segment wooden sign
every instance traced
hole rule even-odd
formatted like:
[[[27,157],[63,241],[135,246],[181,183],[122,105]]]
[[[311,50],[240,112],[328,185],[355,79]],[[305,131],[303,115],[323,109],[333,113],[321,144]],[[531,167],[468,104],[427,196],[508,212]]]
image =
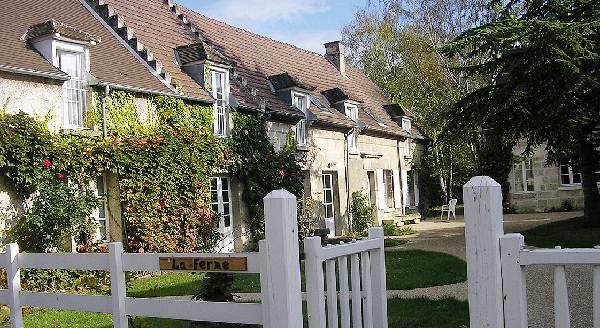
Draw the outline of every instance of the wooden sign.
[[[227,271],[247,271],[247,257],[228,257],[216,258],[192,257],[188,258],[180,257],[160,257],[159,262],[160,270],[165,271],[208,271],[212,272]]]

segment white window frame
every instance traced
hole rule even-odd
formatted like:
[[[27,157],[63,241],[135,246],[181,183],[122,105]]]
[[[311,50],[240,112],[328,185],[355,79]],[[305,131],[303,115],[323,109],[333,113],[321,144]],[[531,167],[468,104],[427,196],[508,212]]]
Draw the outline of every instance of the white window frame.
[[[579,174],[579,180],[582,181],[581,173],[573,173],[573,169],[572,165],[559,163],[558,171],[559,173],[559,181],[561,186],[572,187],[577,187],[581,186],[581,182],[576,183],[575,181],[574,183],[574,177],[578,174]],[[562,167],[567,165],[568,169],[568,173],[563,175],[562,171]],[[569,180],[568,184],[563,183],[563,176],[568,176]]]
[[[513,162],[513,180],[512,178],[513,186],[513,194],[536,192],[535,183],[535,176],[533,173],[533,159],[523,161],[519,162]],[[528,190],[527,177],[527,171],[531,171],[534,181],[534,185],[532,190]],[[520,174],[521,180],[521,186],[522,190],[520,192],[517,188],[517,178]]]
[[[296,138],[297,146],[302,147],[308,146],[308,137],[307,114],[310,104],[310,100],[307,94],[302,93],[295,91],[291,91],[292,101],[292,105],[298,109],[303,113],[305,117],[296,124]],[[299,104],[299,99],[303,99],[303,104]]]
[[[324,217],[326,219],[335,220],[335,202],[334,183],[333,174],[331,173],[323,173],[322,175],[323,195]],[[326,216],[327,212],[325,207],[329,205],[331,206],[331,215],[330,217]],[[331,193],[331,202],[327,202],[326,199],[326,195],[327,191]],[[328,178],[330,183],[330,187],[326,187],[325,181],[326,177]]]
[[[404,117],[402,119],[402,128],[408,132],[410,133],[412,130],[412,122],[410,118]]]
[[[232,205],[231,196],[231,179],[226,176],[215,176],[210,178],[211,180],[211,195],[213,191],[217,192],[217,200],[211,198],[211,207],[214,211],[214,205],[216,205],[217,213],[219,213],[223,221],[223,228],[228,228],[232,227],[233,221]],[[224,214],[225,204],[229,205],[229,214]],[[223,189],[223,180],[227,180],[228,189]],[[217,180],[216,181],[217,190],[213,190],[212,183],[213,180]],[[228,195],[227,199],[223,199],[223,191],[227,191]],[[227,223],[225,216],[229,216],[229,226]]]
[[[358,106],[354,104],[344,103],[344,107],[345,115],[353,121],[358,123]],[[356,129],[353,129],[351,133],[348,135],[347,139],[349,152],[354,153],[358,153],[357,138],[357,134]]]
[[[81,61],[79,69],[81,70],[81,76],[77,77],[72,77],[63,83],[63,127],[66,129],[72,129],[79,130],[85,128],[85,116],[87,109],[87,83],[84,77],[86,72],[90,72],[89,50],[85,45],[60,41],[56,41],[52,43],[53,59],[53,65],[60,69],[61,65],[60,59],[62,53],[71,53],[81,57],[79,57]],[[79,116],[76,123],[72,121],[69,111],[69,103],[75,103]]]
[[[211,83],[211,94],[215,100],[213,104],[213,132],[218,137],[229,137],[229,112],[228,103],[230,91],[229,77],[229,73],[228,69],[211,67],[210,71]],[[217,90],[216,83],[216,76],[219,74],[223,75],[222,76],[221,94]],[[219,105],[219,101],[221,101],[221,105]]]
[[[97,181],[99,180],[94,181],[94,189],[95,195],[98,199],[101,207],[96,208],[93,213],[94,219],[97,225],[96,230],[96,235],[97,239],[106,242],[110,241],[109,219],[108,196],[108,192],[106,175],[103,174],[96,179],[102,179],[103,190],[101,191],[99,190]],[[102,239],[101,225],[101,221],[104,221],[105,231],[106,238]],[[100,209],[102,206],[104,209],[104,217],[100,217]]]
[[[391,209],[395,208],[395,196],[396,190],[394,182],[394,175],[393,170],[389,169],[383,169],[383,175],[382,186],[383,190],[382,195],[384,204],[386,209]],[[388,183],[391,188],[391,195],[388,194]],[[391,204],[388,203],[388,200],[391,200]],[[388,178],[390,179],[388,182]],[[388,175],[389,172],[389,177]],[[392,196],[390,197],[387,196]]]

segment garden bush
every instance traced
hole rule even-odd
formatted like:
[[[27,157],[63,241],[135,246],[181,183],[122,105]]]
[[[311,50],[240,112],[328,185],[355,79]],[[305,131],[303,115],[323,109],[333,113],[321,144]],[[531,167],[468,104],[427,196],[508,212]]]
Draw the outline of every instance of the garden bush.
[[[358,234],[363,233],[373,224],[374,220],[374,208],[370,205],[368,200],[366,196],[363,191],[356,191],[352,193],[351,213],[352,215],[352,226],[353,232]]]

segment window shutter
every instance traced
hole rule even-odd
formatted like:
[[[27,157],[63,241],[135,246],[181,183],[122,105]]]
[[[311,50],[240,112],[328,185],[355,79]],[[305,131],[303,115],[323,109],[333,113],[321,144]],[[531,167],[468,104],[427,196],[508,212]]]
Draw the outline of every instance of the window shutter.
[[[400,178],[399,171],[397,170],[393,170],[393,180],[394,200],[394,207],[397,208],[402,208],[402,204],[401,199],[402,201],[402,194],[401,196],[402,189],[400,183]]]
[[[409,194],[407,172],[406,170],[401,170],[402,191],[403,204],[404,208],[409,206]]]
[[[387,208],[385,196],[384,178],[384,174],[383,169],[377,169],[376,172],[376,200],[377,208],[380,209],[385,209]]]

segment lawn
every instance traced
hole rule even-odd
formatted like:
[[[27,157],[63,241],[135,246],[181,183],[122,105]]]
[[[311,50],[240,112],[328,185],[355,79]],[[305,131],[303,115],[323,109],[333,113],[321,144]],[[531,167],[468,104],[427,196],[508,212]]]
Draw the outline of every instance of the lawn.
[[[577,218],[554,222],[539,226],[524,232],[525,240],[525,244],[529,246],[548,248],[552,248],[556,246],[560,246],[564,248],[590,248],[600,244],[600,228],[593,228],[585,227],[585,222],[583,216]]]
[[[414,299],[388,299],[388,313],[389,327],[398,328],[468,328],[468,302],[458,301],[454,299],[432,300],[421,298]],[[112,327],[110,315],[52,310],[37,310],[25,317],[25,327],[46,328],[108,328]],[[171,328],[202,328],[202,325],[179,320],[174,320],[136,317],[132,321],[132,328],[148,328],[152,327]],[[229,325],[220,325],[219,328],[248,327],[248,328],[257,326]],[[210,324],[211,328],[216,327]]]
[[[450,284],[466,281],[466,262],[456,257],[442,253],[414,250],[386,252],[387,285],[388,290],[401,289],[411,289]],[[134,280],[128,287],[128,296],[137,297],[154,297],[192,295],[197,289],[204,276],[203,274],[185,273],[173,273]],[[260,292],[259,274],[241,274],[234,274],[234,291],[242,293],[256,293]],[[303,286],[304,291],[304,276],[303,278]],[[302,277],[304,271],[302,266]]]

